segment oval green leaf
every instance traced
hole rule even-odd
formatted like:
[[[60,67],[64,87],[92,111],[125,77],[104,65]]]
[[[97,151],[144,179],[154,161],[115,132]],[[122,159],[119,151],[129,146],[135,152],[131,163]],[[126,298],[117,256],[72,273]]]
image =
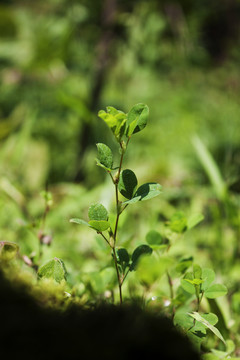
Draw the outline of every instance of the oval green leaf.
[[[159,195],[162,191],[161,192],[162,187],[160,184],[156,183],[148,183],[141,185],[137,190],[132,199],[124,202],[124,204],[132,204],[139,201],[143,201],[151,199]]]
[[[111,149],[106,145],[102,143],[97,143],[99,144],[96,144],[98,151],[98,159],[101,165],[106,168],[106,169],[111,170],[113,165],[113,157]]]
[[[146,240],[149,245],[159,245],[163,244],[163,239],[161,235],[158,231],[154,230],[150,230],[147,234],[146,236]]]
[[[141,103],[133,106],[131,110],[129,112],[127,116],[126,129],[127,127],[126,134],[129,138],[131,135],[136,133],[144,129],[147,123],[149,114],[149,109],[147,105]]]
[[[89,220],[106,221],[108,220],[108,213],[105,207],[101,204],[94,204],[92,205],[91,205],[88,211]]]
[[[213,270],[210,268],[203,268],[202,271],[202,277],[203,281],[202,288],[203,291],[206,291],[214,280],[215,278],[215,274],[214,270]]]
[[[81,219],[77,218],[74,218],[70,219],[70,222],[78,224],[83,225],[89,226],[89,224],[85,221]]]
[[[207,298],[214,299],[218,297],[223,296],[227,294],[227,290],[226,286],[225,286],[221,284],[214,284],[207,288],[207,289],[204,294]]]
[[[92,220],[88,222],[89,226],[98,232],[101,232],[106,230],[110,227],[110,223],[108,221],[102,220]]]
[[[117,260],[118,263],[121,267],[124,274],[126,268],[129,264],[129,259],[130,261],[129,255],[126,249],[125,248],[121,248],[116,250]]]
[[[48,278],[53,279],[57,282],[59,283],[63,280],[66,280],[67,272],[64,263],[61,259],[55,257],[55,258],[50,260],[40,267],[38,271],[38,277],[41,278]]]
[[[132,170],[128,169],[126,169],[121,172],[118,185],[119,192],[126,198],[131,200],[136,190],[137,184],[137,178],[135,174]]]

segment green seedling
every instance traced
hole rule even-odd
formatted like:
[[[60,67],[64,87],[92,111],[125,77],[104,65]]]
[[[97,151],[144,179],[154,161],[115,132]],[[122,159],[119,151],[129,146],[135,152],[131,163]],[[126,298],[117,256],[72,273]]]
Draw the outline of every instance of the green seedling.
[[[120,304],[123,302],[122,293],[122,286],[129,272],[134,271],[140,258],[143,255],[151,254],[152,248],[146,244],[141,245],[136,248],[130,256],[126,248],[118,248],[118,230],[119,218],[128,206],[137,202],[151,199],[161,194],[162,188],[160,184],[153,182],[146,183],[139,186],[137,177],[132,170],[123,168],[123,161],[131,138],[146,127],[150,110],[146,104],[136,104],[127,114],[112,107],[107,107],[107,111],[101,110],[98,114],[101,119],[105,122],[112,132],[119,147],[120,157],[117,166],[114,167],[114,160],[112,150],[105,144],[101,143],[97,143],[98,157],[96,160],[97,165],[104,169],[111,178],[115,193],[115,224],[112,226],[109,221],[109,215],[107,209],[101,204],[94,204],[90,206],[88,213],[88,221],[76,218],[72,218],[70,222],[87,226],[100,234],[111,250],[114,261],[118,283]],[[121,196],[124,200],[119,200]]]

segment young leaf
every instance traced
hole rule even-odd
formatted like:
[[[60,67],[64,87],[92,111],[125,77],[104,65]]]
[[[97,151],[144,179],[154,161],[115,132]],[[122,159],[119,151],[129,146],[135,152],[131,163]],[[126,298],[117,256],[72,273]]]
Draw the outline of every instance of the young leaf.
[[[200,266],[196,264],[194,264],[193,269],[193,275],[195,279],[201,279],[202,277],[202,270]]]
[[[131,258],[132,262],[130,267],[130,271],[135,270],[140,257],[143,255],[150,255],[152,252],[152,248],[149,246],[144,244],[139,246],[134,250],[134,251]]]
[[[85,221],[81,219],[77,218],[74,218],[70,219],[70,222],[78,224],[83,225],[89,226],[89,224]]]
[[[106,145],[102,143],[97,143],[99,144],[96,144],[98,151],[98,156],[99,164],[97,161],[97,165],[99,165],[103,167],[107,170],[112,170],[113,162],[113,157],[111,149]]]
[[[129,169],[126,169],[121,172],[118,185],[118,188],[120,192],[124,197],[128,199],[132,199],[133,195],[135,192],[137,185],[137,178],[133,171]]]
[[[126,134],[129,138],[132,134],[134,134],[144,129],[147,123],[149,114],[149,109],[147,105],[143,104],[140,103],[133,106],[131,110],[129,112],[127,116],[126,129]]]
[[[214,284],[207,288],[204,294],[207,298],[214,299],[218,297],[223,296],[227,294],[227,289],[224,285],[220,284]]]
[[[181,285],[183,289],[187,292],[191,294],[195,294],[195,286],[190,282],[193,281],[193,274],[191,272],[187,272],[184,277],[185,278],[181,279]]]
[[[39,268],[38,273],[39,278],[51,278],[55,280],[55,281],[59,283],[63,280],[66,280],[67,272],[64,264],[62,260],[58,258],[54,257],[56,258],[50,260]]]
[[[88,211],[89,220],[93,220],[102,221],[100,220],[107,221],[108,219],[108,213],[105,207],[101,204],[95,204],[91,205]]]
[[[99,232],[105,231],[106,230],[110,227],[110,223],[108,221],[104,220],[90,220],[88,224],[90,227]]]
[[[123,112],[118,110],[113,107],[109,106],[108,108],[107,106],[107,112],[100,110],[98,114],[99,117],[102,118],[111,130],[115,136],[118,142],[119,141],[120,142],[123,135],[125,131],[125,127],[127,115]]]
[[[211,323],[204,318],[197,312],[189,313],[189,315],[195,319],[197,321],[198,321],[204,325],[209,329],[225,344],[225,341],[219,330],[214,326],[210,324]]]

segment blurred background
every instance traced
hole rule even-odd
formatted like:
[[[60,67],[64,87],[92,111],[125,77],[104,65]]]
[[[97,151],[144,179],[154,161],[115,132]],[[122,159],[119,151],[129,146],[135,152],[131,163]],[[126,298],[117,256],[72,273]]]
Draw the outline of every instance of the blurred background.
[[[145,204],[133,205],[121,219],[119,245],[127,245],[132,249],[143,242],[148,231],[152,229],[161,230],[161,224],[172,216],[176,210],[185,212],[186,217],[195,212],[203,212],[205,220],[176,244],[176,253],[196,255],[199,263],[221,271],[233,293],[239,291],[240,217],[239,213],[240,173],[240,0],[147,0],[66,0],[30,1],[26,0],[2,1],[0,5],[0,222],[1,240],[17,242],[22,253],[32,259],[39,252],[37,234],[44,211],[44,201],[40,192],[47,189],[52,192],[53,204],[47,216],[44,230],[50,237],[51,246],[44,249],[41,262],[56,255],[63,259],[74,282],[84,273],[97,271],[91,288],[100,294],[111,276],[100,280],[98,273],[100,264],[104,268],[109,251],[95,234],[68,222],[71,217],[87,218],[87,209],[92,202],[101,202],[110,210],[115,196],[109,180],[95,162],[97,142],[103,142],[113,148],[116,158],[119,154],[111,133],[97,115],[98,111],[110,105],[127,113],[135,103],[146,103],[150,109],[149,123],[145,130],[132,138],[126,157],[125,167],[129,167],[137,174],[139,182],[156,181],[163,185],[163,195]],[[235,310],[240,309],[240,293],[235,298]]]

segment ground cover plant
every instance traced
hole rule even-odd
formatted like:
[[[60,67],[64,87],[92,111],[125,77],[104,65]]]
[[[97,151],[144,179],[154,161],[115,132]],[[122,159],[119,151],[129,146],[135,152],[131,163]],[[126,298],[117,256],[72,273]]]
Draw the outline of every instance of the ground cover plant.
[[[34,281],[34,286],[29,286],[25,278],[26,286],[30,292],[40,303],[66,310],[72,304],[89,308],[103,302],[109,304],[137,303],[143,309],[151,309],[155,314],[167,316],[181,333],[188,337],[199,354],[205,359],[234,358],[235,346],[225,321],[223,311],[217,300],[227,294],[227,287],[215,279],[216,275],[213,268],[203,266],[196,256],[188,256],[173,252],[177,242],[205,220],[203,214],[194,212],[187,217],[184,212],[176,210],[171,217],[161,222],[161,232],[153,228],[146,233],[145,240],[130,252],[127,246],[122,246],[121,236],[124,231],[124,222],[120,227],[121,219],[131,207],[144,206],[146,201],[163,194],[161,185],[155,182],[148,182],[139,186],[137,177],[132,170],[124,168],[124,158],[137,133],[143,130],[147,125],[149,110],[147,105],[141,103],[134,106],[126,113],[109,106],[106,111],[100,111],[99,116],[112,132],[119,148],[118,161],[116,161],[112,150],[105,144],[97,142],[97,165],[105,171],[111,180],[111,187],[115,195],[113,208],[109,212],[103,204],[94,202],[88,209],[88,220],[79,218],[71,218],[69,222],[86,226],[88,231],[93,230],[97,236],[97,241],[102,253],[104,265],[97,258],[98,271],[79,274],[80,285],[75,283],[67,269],[64,258],[55,257],[44,261],[44,254],[51,245],[52,239],[46,228],[46,222],[53,204],[52,195],[47,189],[41,193],[44,203],[42,214],[37,223],[22,224],[34,233],[37,251],[29,256],[24,254],[17,244],[7,241],[1,241],[1,262],[4,272],[10,277],[26,277],[26,267],[30,270],[29,275]],[[195,140],[196,147],[216,186],[219,196],[226,199],[226,194],[219,180],[216,169],[210,156],[199,140]],[[19,270],[20,265],[23,276]],[[226,200],[228,207],[230,202]]]

